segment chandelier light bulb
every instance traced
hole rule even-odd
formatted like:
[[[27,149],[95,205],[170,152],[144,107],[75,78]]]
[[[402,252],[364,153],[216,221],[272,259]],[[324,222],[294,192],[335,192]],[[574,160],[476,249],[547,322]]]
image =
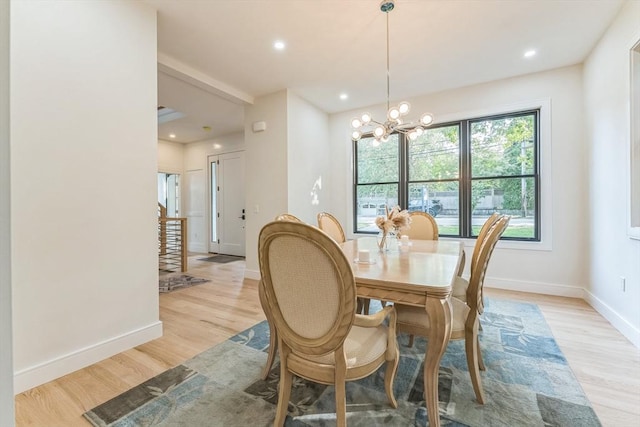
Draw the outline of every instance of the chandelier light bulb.
[[[363,125],[365,125],[371,122],[372,118],[370,114],[368,113],[363,113],[361,117],[361,122],[362,120]]]
[[[380,140],[378,139],[374,139],[372,142],[372,146],[375,147],[379,146],[380,144]]]
[[[433,116],[429,113],[424,113],[420,119],[420,121],[421,123],[426,126],[430,125],[433,121]]]
[[[404,102],[400,103],[398,108],[400,115],[407,115],[410,110],[410,104],[407,102]]]
[[[385,134],[379,139],[383,142],[388,142],[389,138],[389,134],[387,133]]]
[[[355,129],[357,129],[361,127],[362,126],[362,122],[357,118],[353,118],[351,122],[351,126]]]
[[[398,108],[396,107],[392,107],[388,112],[388,118],[391,120],[397,120],[400,116],[400,112]]]
[[[381,138],[385,133],[385,129],[382,125],[378,126],[374,129],[373,133],[376,138]]]
[[[419,126],[415,128],[415,133],[416,131],[417,136],[421,136],[424,132],[423,128]]]
[[[357,130],[354,130],[352,133],[352,140],[356,141],[360,139],[361,137],[361,132]]]
[[[409,132],[408,136],[411,141],[415,141],[418,137],[418,135],[416,131],[414,130],[410,132]]]

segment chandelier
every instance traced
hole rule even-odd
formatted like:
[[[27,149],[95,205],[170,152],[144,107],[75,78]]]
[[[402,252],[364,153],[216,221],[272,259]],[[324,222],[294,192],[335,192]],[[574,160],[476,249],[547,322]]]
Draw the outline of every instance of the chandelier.
[[[377,145],[381,142],[386,142],[392,133],[400,133],[404,134],[411,140],[415,140],[424,132],[424,128],[432,124],[434,116],[430,113],[424,113],[420,118],[418,122],[405,122],[404,117],[410,112],[410,103],[402,101],[397,105],[391,106],[389,101],[390,91],[389,50],[389,12],[394,9],[394,0],[383,0],[380,4],[380,10],[386,14],[386,54],[387,76],[387,115],[386,120],[382,121],[374,120],[370,114],[366,112],[360,116],[352,119],[351,124],[353,129],[352,136],[352,141],[357,141],[365,134],[371,133],[374,138],[373,145]]]

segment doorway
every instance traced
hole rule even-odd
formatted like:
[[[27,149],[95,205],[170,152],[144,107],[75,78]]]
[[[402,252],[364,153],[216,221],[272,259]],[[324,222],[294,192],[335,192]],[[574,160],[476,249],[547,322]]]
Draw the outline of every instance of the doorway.
[[[209,227],[210,231],[209,246],[209,252],[238,256],[245,256],[245,208],[244,204],[245,184],[245,163],[244,152],[240,151],[208,157],[209,171],[210,204],[209,208],[210,216]]]
[[[166,209],[166,213],[167,217],[179,217],[180,209],[180,193],[179,188],[180,174],[159,172],[157,180],[158,180],[158,202],[162,204]]]

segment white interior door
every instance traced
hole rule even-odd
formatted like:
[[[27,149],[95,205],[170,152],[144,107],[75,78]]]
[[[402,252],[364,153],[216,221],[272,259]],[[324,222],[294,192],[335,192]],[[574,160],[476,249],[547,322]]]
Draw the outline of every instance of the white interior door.
[[[245,165],[244,152],[236,152],[209,157],[211,192],[211,233],[210,251],[228,255],[245,256],[245,208],[244,204],[245,192]]]

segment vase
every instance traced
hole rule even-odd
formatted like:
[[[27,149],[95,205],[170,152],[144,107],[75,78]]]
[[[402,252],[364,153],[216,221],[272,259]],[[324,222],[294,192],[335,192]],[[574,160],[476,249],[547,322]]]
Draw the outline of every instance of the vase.
[[[377,236],[377,240],[378,246],[380,251],[385,252],[390,250],[397,246],[397,233],[394,231],[380,231]]]

